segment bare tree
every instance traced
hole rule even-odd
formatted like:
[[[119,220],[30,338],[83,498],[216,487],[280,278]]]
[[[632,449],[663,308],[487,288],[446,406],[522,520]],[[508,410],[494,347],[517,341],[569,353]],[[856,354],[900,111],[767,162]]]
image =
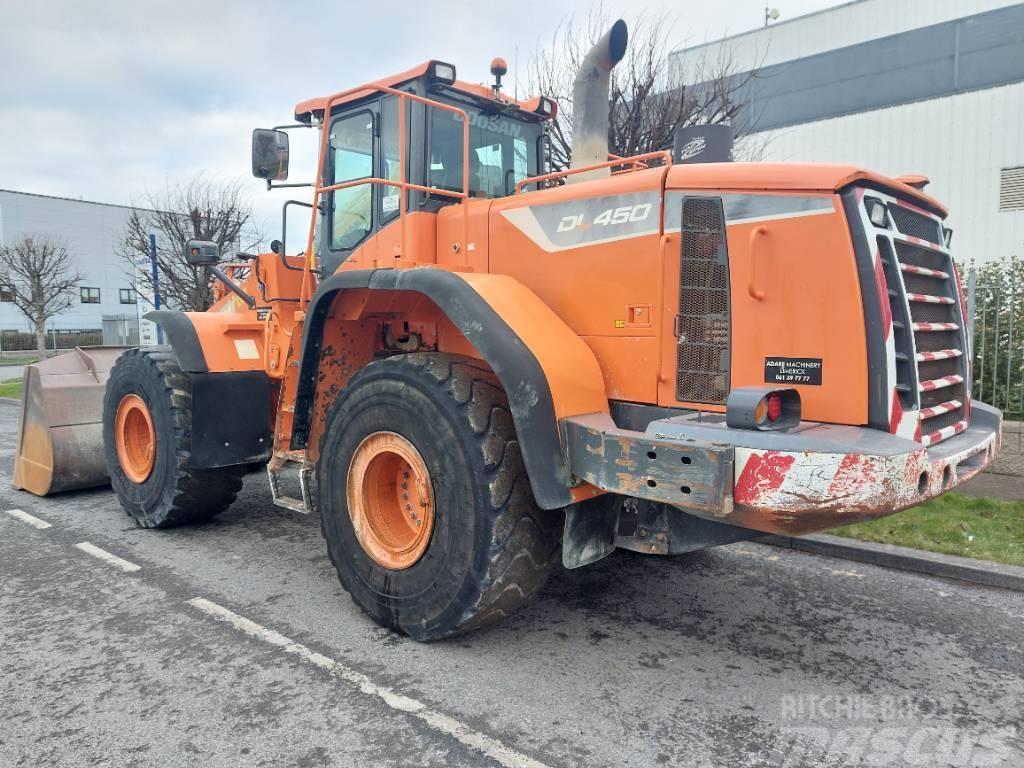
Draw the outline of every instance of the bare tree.
[[[38,354],[43,358],[46,353],[46,325],[49,319],[67,310],[73,304],[75,287],[83,279],[75,267],[68,248],[59,242],[46,236],[25,237],[12,244],[0,245],[0,287],[19,310],[35,327]]]
[[[683,55],[672,55],[674,17],[664,12],[654,14],[641,14],[629,23],[629,44],[624,60],[612,71],[610,95],[609,152],[623,157],[661,150],[671,150],[677,129],[691,125],[732,124],[736,138],[743,136],[751,127],[740,122],[746,86],[756,74],[756,70],[739,74],[726,48],[720,48],[718,57],[686,60]],[[550,166],[555,171],[567,168],[571,159],[573,82],[581,61],[593,45],[611,26],[612,21],[601,4],[596,4],[580,25],[571,16],[556,27],[550,46],[535,53],[528,70],[530,90],[551,97],[558,102],[558,114],[551,127]]]
[[[203,311],[211,305],[213,278],[207,269],[189,265],[183,252],[186,242],[191,239],[214,241],[225,255],[233,255],[233,250],[246,251],[259,245],[263,238],[254,224],[252,210],[239,182],[220,182],[200,175],[183,184],[166,186],[162,191],[146,193],[141,206],[131,210],[118,250],[134,283],[147,292],[153,293],[152,274],[148,267],[140,269],[136,265],[150,263],[150,234],[156,234],[159,291],[163,301],[183,311]]]

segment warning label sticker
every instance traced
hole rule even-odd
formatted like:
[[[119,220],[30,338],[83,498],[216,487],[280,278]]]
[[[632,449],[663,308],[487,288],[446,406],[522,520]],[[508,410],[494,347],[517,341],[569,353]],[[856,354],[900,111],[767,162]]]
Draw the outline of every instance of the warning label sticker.
[[[820,386],[822,382],[822,358],[765,357],[765,383],[778,383],[812,385]]]

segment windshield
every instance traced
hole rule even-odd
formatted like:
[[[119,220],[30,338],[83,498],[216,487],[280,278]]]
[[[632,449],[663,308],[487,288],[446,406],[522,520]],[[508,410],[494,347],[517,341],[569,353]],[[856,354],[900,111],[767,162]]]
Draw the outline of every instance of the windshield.
[[[538,152],[542,130],[541,123],[518,120],[503,114],[492,114],[461,102],[458,106],[468,114],[470,124],[469,189],[473,197],[501,197],[513,193],[517,183],[523,179],[538,174]],[[431,112],[430,142],[429,185],[447,190],[462,191],[462,137],[463,125],[462,116],[434,108]]]

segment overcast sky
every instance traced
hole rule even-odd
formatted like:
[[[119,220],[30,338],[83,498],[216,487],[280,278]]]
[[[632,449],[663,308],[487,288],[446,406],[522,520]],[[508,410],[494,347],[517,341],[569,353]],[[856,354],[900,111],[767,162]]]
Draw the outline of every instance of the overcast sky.
[[[411,3],[378,0],[282,2],[210,0],[33,0],[0,0],[0,116],[6,137],[0,149],[0,188],[126,204],[139,201],[144,192],[204,171],[222,178],[246,178],[261,219],[276,217],[285,192],[267,193],[248,175],[250,130],[290,121],[295,102],[393,73],[432,57],[457,65],[460,80],[487,81],[489,59],[501,54],[513,67],[517,45],[522,74],[531,53],[548,42],[555,24],[570,15],[585,16],[591,0],[519,0],[502,3],[421,0]],[[763,23],[763,0],[725,0],[703,3],[660,0],[633,2],[606,0],[605,9],[629,21],[642,11],[679,13],[673,33],[676,48],[752,28]],[[774,0],[783,20],[836,4],[835,0]],[[293,140],[293,154],[313,153],[313,148]]]

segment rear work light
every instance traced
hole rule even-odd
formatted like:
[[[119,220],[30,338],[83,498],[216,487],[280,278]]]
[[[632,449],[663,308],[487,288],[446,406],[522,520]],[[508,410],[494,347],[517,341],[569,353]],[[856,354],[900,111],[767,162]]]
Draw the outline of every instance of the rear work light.
[[[870,221],[875,227],[882,228],[888,228],[887,219],[887,212],[885,204],[880,200],[873,198],[868,198],[865,201]]]
[[[796,389],[778,389],[767,387],[740,387],[732,391],[727,399],[726,410],[727,425],[732,428],[759,430],[763,431],[788,429],[799,424],[801,416],[801,403],[799,393]]]
[[[549,119],[554,117],[557,111],[557,103],[552,99],[545,97],[540,97],[535,112]]]
[[[437,61],[432,61],[429,68],[430,77],[434,80],[449,85],[454,84],[456,77],[456,70],[454,65]]]

